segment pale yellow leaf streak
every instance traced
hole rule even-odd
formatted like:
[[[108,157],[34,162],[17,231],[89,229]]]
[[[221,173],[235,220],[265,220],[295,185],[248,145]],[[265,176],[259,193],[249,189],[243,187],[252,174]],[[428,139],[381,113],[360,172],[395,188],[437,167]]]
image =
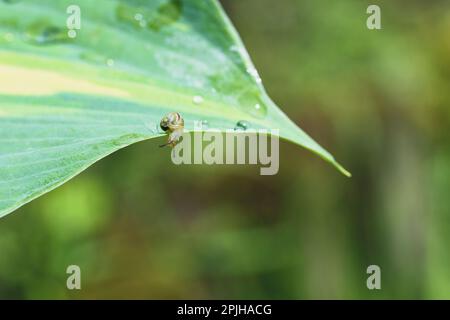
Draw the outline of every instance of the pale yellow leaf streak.
[[[87,81],[45,70],[31,69],[8,65],[4,65],[0,64],[0,94],[15,95],[51,95],[63,92],[69,92],[85,94],[110,96],[117,97],[128,97],[128,93],[124,91],[103,86]]]

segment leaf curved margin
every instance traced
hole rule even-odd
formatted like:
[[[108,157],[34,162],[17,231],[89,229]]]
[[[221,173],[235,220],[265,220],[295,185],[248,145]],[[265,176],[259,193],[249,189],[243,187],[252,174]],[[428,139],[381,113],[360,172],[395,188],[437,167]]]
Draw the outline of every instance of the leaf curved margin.
[[[36,47],[19,42],[0,46],[0,70],[4,71],[0,77],[0,122],[0,218],[34,199],[58,187],[104,157],[130,144],[162,135],[157,129],[160,118],[169,111],[180,111],[185,118],[187,131],[194,131],[194,121],[202,120],[207,121],[215,128],[226,130],[234,127],[238,120],[249,120],[254,128],[280,128],[280,137],[307,148],[335,166],[345,175],[351,176],[332,156],[292,122],[269,98],[261,84],[246,72],[250,68],[254,68],[240,38],[217,1],[192,0],[189,5],[207,6],[199,14],[212,15],[218,29],[206,40],[205,49],[214,56],[230,44],[242,49],[237,51],[238,57],[227,53],[223,65],[228,64],[227,69],[220,69],[218,73],[228,70],[232,75],[224,75],[227,81],[219,83],[217,89],[210,83],[211,88],[223,91],[218,94],[200,91],[205,100],[201,107],[192,103],[192,96],[199,92],[198,88],[183,87],[184,82],[167,72],[161,71],[158,77],[149,77],[147,65],[140,65],[139,55],[131,57],[131,64],[124,63],[113,69],[94,63],[87,63],[69,59],[71,51],[63,50],[64,46]],[[253,97],[267,109],[267,114],[263,117],[248,112],[234,94],[235,88],[229,84],[235,82],[254,93]],[[14,77],[17,73],[21,75],[21,85],[14,87]],[[0,31],[11,33],[10,26],[0,23]],[[194,74],[199,80],[209,79],[209,74]],[[196,61],[205,58],[194,51],[193,56]],[[180,32],[175,29],[170,31],[172,35]],[[135,72],[136,66],[145,72]],[[67,1],[56,1],[60,6]],[[81,42],[80,47],[87,47]],[[219,55],[218,60],[225,58]]]

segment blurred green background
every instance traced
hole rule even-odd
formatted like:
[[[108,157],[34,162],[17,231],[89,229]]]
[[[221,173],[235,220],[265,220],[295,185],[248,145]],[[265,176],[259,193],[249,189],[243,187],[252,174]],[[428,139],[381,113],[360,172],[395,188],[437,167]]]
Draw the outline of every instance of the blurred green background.
[[[280,145],[280,170],[277,176],[260,176],[258,166],[174,166],[167,152],[157,147],[163,140],[147,141],[124,149],[101,161],[65,185],[0,220],[0,298],[50,298],[67,299],[94,298],[234,298],[313,299],[450,298],[450,142],[450,1],[268,0],[223,0],[223,5],[238,29],[263,79],[269,94],[290,117],[337,157],[354,175],[348,180],[327,164],[308,152],[286,142]],[[66,287],[66,267],[72,264],[80,265],[82,274],[82,291],[69,291]],[[366,28],[368,4],[379,4],[382,11],[382,30],[372,31]],[[372,264],[381,266],[382,289],[369,291],[366,286],[366,268]]]

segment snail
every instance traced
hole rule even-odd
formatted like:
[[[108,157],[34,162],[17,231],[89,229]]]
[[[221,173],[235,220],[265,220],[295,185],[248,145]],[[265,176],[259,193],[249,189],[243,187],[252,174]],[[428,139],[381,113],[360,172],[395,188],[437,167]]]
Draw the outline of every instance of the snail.
[[[181,115],[177,112],[171,112],[162,118],[160,125],[161,129],[165,132],[169,132],[169,135],[167,143],[160,146],[161,147],[169,146],[174,147],[178,143],[179,143],[183,133],[184,127],[184,120]]]

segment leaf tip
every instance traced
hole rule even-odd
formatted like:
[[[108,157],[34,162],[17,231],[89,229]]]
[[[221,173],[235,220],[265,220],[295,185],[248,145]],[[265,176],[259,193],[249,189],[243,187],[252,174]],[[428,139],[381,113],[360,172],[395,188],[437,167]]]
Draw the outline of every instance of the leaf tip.
[[[349,178],[353,177],[351,176],[353,175],[342,166],[338,163],[336,161],[335,166],[335,167],[344,175]]]

